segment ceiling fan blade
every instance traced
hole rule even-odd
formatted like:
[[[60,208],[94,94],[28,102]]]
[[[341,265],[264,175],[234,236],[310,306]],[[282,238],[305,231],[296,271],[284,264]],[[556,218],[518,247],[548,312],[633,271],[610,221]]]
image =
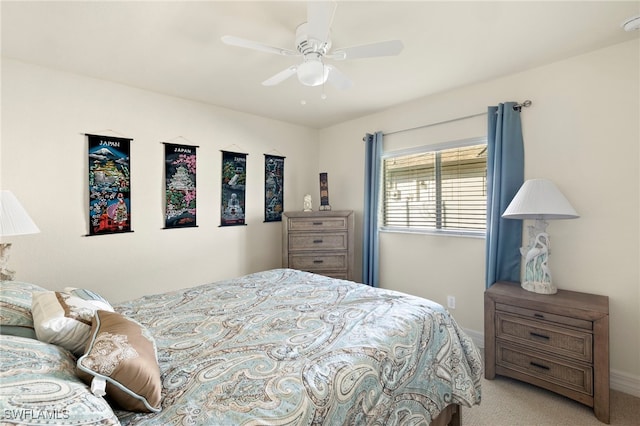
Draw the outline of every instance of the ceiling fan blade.
[[[312,38],[324,42],[328,40],[330,30],[337,4],[333,1],[309,1],[307,5],[307,15],[308,35]]]
[[[327,81],[338,89],[343,90],[349,89],[352,85],[352,81],[344,74],[335,67],[334,66],[325,64],[325,68],[328,69],[328,76]]]
[[[262,85],[267,86],[273,86],[278,84],[282,82],[297,73],[297,66],[294,65],[278,73],[266,80],[262,82]]]
[[[297,56],[300,54],[298,52],[288,49],[270,46],[262,43],[245,39],[238,37],[226,35],[221,38],[221,39],[225,44],[233,46],[246,48],[265,52],[270,53],[274,53],[279,55],[290,56]]]
[[[388,56],[394,56],[399,54],[404,48],[402,41],[398,40],[386,41],[338,49],[324,56],[330,59],[341,60]]]

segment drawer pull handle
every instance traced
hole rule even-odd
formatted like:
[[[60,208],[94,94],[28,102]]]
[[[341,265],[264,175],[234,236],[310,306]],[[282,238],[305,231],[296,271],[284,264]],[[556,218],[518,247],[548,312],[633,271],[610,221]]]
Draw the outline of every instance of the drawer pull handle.
[[[323,260],[314,260],[313,263],[316,264],[322,264],[323,262]]]
[[[316,226],[322,226],[323,224],[323,222],[313,222],[313,225]]]
[[[531,364],[532,366],[546,370],[550,370],[551,369],[547,366],[542,365],[535,362],[530,362],[530,366]]]
[[[548,336],[533,332],[530,332],[530,335],[533,337],[541,338],[547,340],[548,340],[551,338]]]
[[[314,245],[315,244],[318,244],[323,243],[323,240],[321,239],[315,239],[317,240],[313,240]]]
[[[536,314],[535,312],[534,317],[541,319],[544,319],[545,318],[543,314],[537,313]]]

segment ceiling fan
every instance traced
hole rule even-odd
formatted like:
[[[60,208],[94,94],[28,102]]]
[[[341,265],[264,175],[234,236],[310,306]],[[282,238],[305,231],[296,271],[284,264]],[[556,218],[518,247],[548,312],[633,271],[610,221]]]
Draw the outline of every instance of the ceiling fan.
[[[352,84],[351,80],[333,65],[325,63],[325,59],[340,61],[354,59],[398,55],[404,47],[400,40],[392,40],[331,50],[330,30],[336,8],[336,2],[316,2],[312,1],[307,3],[307,22],[301,24],[296,28],[295,45],[296,50],[270,46],[259,42],[228,35],[222,36],[222,41],[226,44],[286,56],[300,56],[304,58],[301,64],[291,66],[262,82],[263,86],[274,86],[284,81],[295,74],[303,85],[310,86],[318,86],[328,82],[341,90],[348,89]]]

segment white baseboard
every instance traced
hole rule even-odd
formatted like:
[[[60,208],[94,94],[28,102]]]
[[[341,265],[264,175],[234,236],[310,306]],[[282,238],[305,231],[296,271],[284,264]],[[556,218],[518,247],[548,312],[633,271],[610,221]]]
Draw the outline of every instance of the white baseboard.
[[[640,397],[640,376],[631,374],[617,370],[610,370],[610,388],[617,391],[632,395],[636,397]],[[465,332],[479,348],[484,348],[484,333],[479,331],[474,330],[464,329]]]
[[[610,370],[610,388],[621,392],[635,396],[640,398],[640,376],[634,375],[624,372],[616,370]]]
[[[464,329],[464,331],[472,340],[476,346],[480,348],[484,348],[484,333],[482,332],[477,331],[468,329]]]

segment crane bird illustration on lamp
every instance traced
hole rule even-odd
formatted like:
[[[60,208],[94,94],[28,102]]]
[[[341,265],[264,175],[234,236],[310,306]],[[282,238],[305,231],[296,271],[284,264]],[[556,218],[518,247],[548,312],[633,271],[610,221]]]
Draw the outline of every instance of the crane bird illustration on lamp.
[[[532,179],[526,181],[519,190],[503,214],[502,218],[513,219],[532,219],[536,222],[528,227],[529,239],[528,246],[520,248],[520,252],[525,262],[521,287],[529,291],[544,294],[557,294],[557,288],[553,283],[549,265],[550,245],[550,238],[546,230],[548,224],[545,220],[562,219],[571,219],[579,217],[575,210],[564,196],[551,181],[544,179]]]
[[[520,249],[520,253],[525,259],[525,282],[538,282],[543,283],[547,282],[551,283],[552,282],[550,270],[548,266],[548,258],[550,249],[549,242],[549,235],[545,232],[540,232],[535,237],[533,245],[530,245],[527,249],[523,248]]]

